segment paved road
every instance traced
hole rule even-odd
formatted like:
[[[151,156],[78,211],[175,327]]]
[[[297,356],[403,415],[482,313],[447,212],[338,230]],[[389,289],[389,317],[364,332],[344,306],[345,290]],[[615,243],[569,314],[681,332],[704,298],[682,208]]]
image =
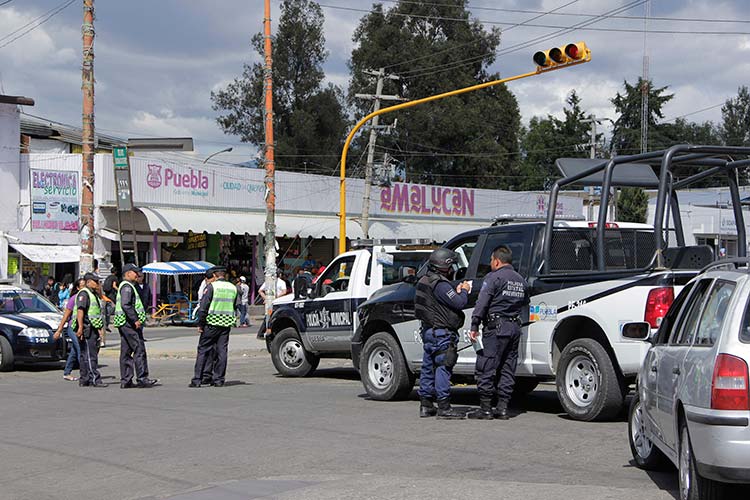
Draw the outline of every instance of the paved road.
[[[12,373],[0,373],[0,470],[0,499],[110,499],[233,500],[251,498],[498,498],[531,500],[556,498],[585,499],[674,499],[675,473],[647,474],[631,465],[624,422],[582,423],[565,418],[551,388],[539,389],[516,410],[522,413],[508,422],[445,421],[417,419],[417,400],[387,403],[367,400],[355,371],[345,361],[325,360],[314,377],[306,379],[277,378],[266,353],[257,350],[231,356],[227,388],[188,389],[192,359],[151,359],[151,370],[164,384],[154,389],[86,389],[62,380],[59,367],[28,367]],[[455,400],[461,406],[478,404],[475,390],[457,387]],[[114,358],[104,358],[103,374],[113,383],[118,369]]]

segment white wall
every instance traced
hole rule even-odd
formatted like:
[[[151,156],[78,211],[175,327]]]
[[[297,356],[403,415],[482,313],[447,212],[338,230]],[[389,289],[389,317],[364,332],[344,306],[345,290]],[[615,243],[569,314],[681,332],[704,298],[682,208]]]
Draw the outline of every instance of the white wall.
[[[17,229],[17,214],[19,198],[19,186],[20,168],[19,164],[20,142],[20,115],[17,105],[0,103],[0,231],[13,231]]]

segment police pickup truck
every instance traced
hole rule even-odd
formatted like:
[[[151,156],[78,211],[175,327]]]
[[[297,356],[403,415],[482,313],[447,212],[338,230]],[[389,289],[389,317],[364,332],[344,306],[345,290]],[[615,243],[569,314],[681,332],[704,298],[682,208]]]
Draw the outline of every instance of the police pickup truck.
[[[453,374],[468,376],[474,373],[475,353],[470,347],[467,336],[473,307],[485,276],[490,270],[490,254],[500,245],[508,246],[513,252],[513,265],[530,284],[530,307],[525,318],[520,344],[516,388],[517,393],[532,391],[541,380],[555,380],[559,400],[569,416],[581,420],[607,419],[619,414],[649,345],[623,337],[621,327],[631,321],[647,322],[656,330],[679,289],[715,258],[712,247],[688,244],[683,228],[677,191],[712,174],[728,178],[738,236],[738,252],[744,257],[747,248],[741,204],[733,168],[750,164],[750,160],[733,160],[731,155],[750,155],[750,148],[676,146],[669,150],[606,160],[558,160],[558,166],[567,177],[556,182],[551,192],[546,223],[534,222],[504,224],[460,234],[444,245],[460,255],[460,268],[454,281],[472,280],[472,291],[459,346],[460,354]],[[389,400],[409,396],[421,366],[422,352],[420,325],[414,312],[415,278],[405,282],[379,290],[358,309],[358,326],[352,341],[352,361],[359,371],[367,394],[375,400]],[[607,211],[602,209],[597,222],[555,222],[556,197],[561,187],[575,183],[602,186],[600,206],[608,206],[611,186],[647,187],[659,190],[653,225],[607,222]],[[680,181],[675,173],[683,166],[704,168],[696,174],[684,173]],[[669,229],[670,214],[675,224]]]
[[[429,240],[362,240],[353,243],[353,250],[339,255],[330,263],[308,291],[307,297],[299,297],[289,294],[274,301],[271,319],[271,336],[266,338],[267,347],[271,355],[274,366],[282,376],[301,377],[310,375],[317,367],[321,357],[349,359],[351,354],[351,339],[357,325],[356,308],[376,291],[386,285],[394,284],[415,273],[427,259],[433,248]]]

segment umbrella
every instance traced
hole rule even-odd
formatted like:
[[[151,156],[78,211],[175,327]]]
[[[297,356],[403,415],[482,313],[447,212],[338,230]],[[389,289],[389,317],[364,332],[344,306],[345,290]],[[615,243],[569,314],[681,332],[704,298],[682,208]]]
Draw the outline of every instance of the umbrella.
[[[174,262],[154,262],[144,266],[141,270],[146,273],[161,275],[203,274],[209,269],[215,266],[214,264],[204,261],[176,261]]]

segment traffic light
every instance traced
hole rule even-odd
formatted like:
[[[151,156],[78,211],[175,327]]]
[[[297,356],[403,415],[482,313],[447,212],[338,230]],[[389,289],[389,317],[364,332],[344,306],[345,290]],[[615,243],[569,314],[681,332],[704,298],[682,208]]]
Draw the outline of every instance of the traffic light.
[[[539,51],[534,54],[533,60],[538,67],[538,70],[541,71],[558,67],[565,65],[588,61],[591,57],[591,53],[584,42],[577,42],[568,44],[564,46],[552,48],[546,51]]]

